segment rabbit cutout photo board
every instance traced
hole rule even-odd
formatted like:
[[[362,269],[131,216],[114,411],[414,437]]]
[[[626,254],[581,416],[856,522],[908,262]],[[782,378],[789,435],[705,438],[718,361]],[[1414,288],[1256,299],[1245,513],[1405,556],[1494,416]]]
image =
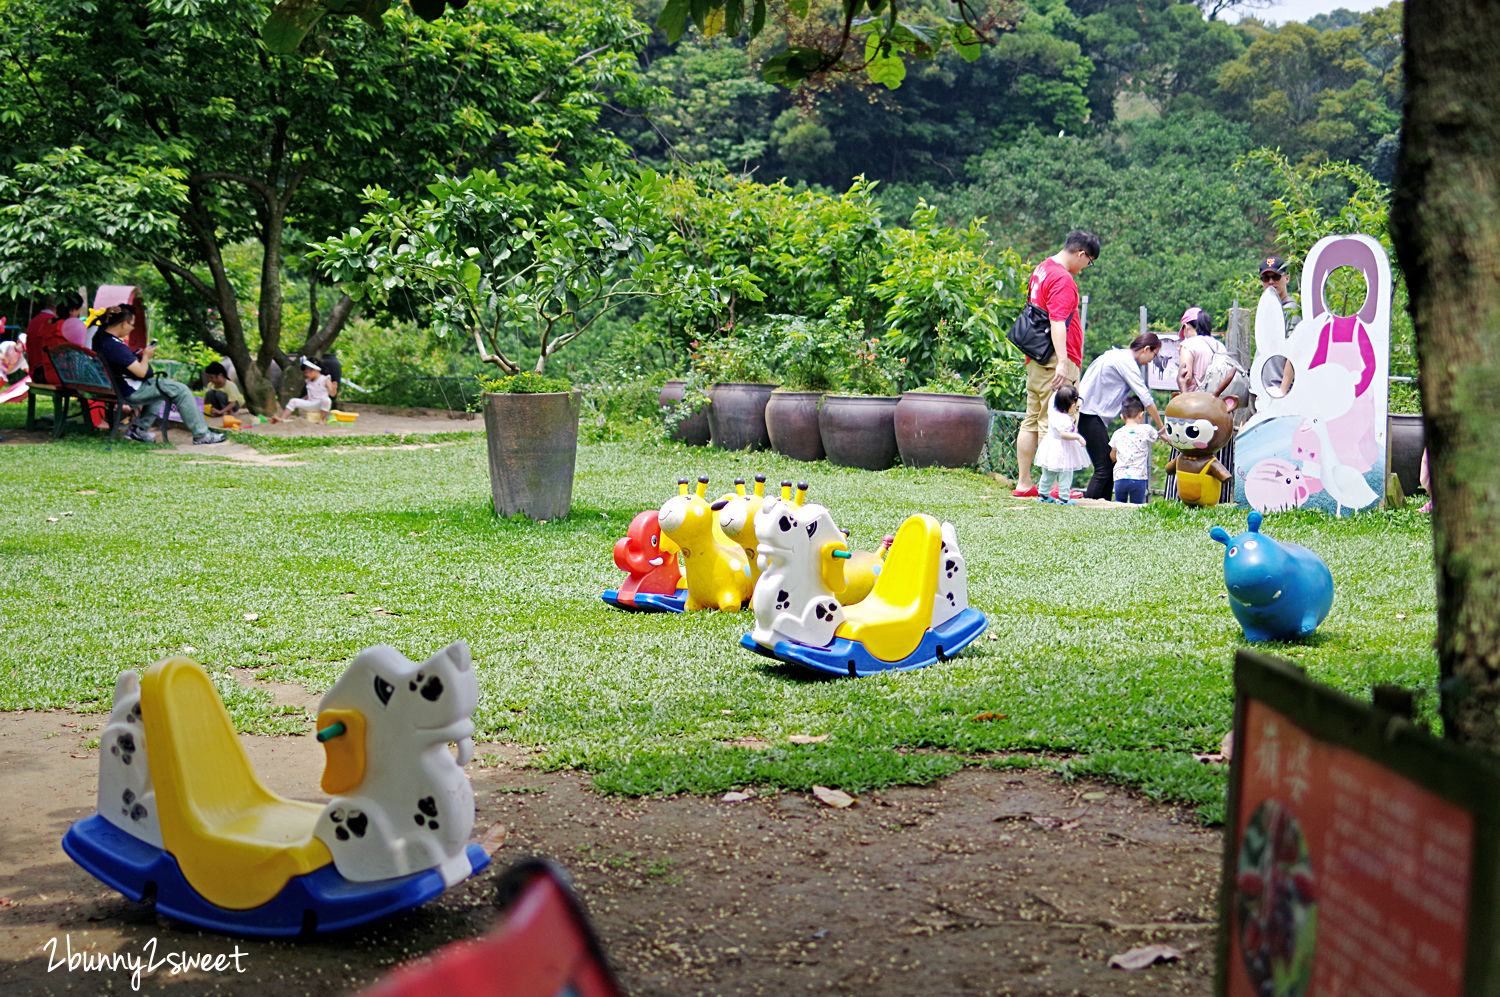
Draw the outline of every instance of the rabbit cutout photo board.
[[[1306,315],[1288,332],[1275,291],[1263,291],[1255,314],[1255,355],[1249,372],[1256,410],[1236,437],[1235,501],[1264,513],[1307,507],[1343,516],[1377,505],[1384,495],[1392,286],[1389,261],[1379,242],[1366,234],[1325,237],[1312,248],[1304,268],[1303,303]],[[1366,291],[1363,304],[1353,315],[1341,316],[1326,298],[1328,277],[1341,267],[1352,267],[1364,276]]]

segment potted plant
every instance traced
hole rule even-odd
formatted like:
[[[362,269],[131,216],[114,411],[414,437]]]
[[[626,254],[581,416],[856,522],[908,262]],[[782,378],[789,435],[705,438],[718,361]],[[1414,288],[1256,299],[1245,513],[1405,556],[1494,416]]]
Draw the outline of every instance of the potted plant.
[[[762,450],[771,446],[765,419],[766,408],[774,387],[763,338],[750,330],[735,330],[705,341],[694,341],[693,368],[708,383],[708,419],[711,445],[728,450]]]
[[[423,296],[431,306],[434,332],[472,337],[483,360],[500,368],[499,389],[484,396],[495,512],[549,519],[568,514],[574,461],[559,456],[564,450],[576,453],[578,392],[542,377],[549,358],[623,301],[667,298],[684,304],[736,290],[745,279],[742,275],[684,275],[655,244],[667,227],[663,215],[667,180],[650,171],[612,173],[603,166],[587,166],[570,183],[559,180],[543,188],[505,178],[491,170],[475,170],[462,178],[441,176],[427,188],[432,197],[406,202],[377,187],[364,191],[368,211],[359,225],[338,238],[313,246],[311,257],[356,297],[384,298],[396,291]],[[533,355],[532,380],[508,380],[524,373],[522,354]]]
[[[893,395],[895,381],[889,360],[882,355],[882,344],[878,338],[853,341],[840,387],[844,393],[825,395],[819,413],[820,434],[828,460],[834,464],[871,470],[881,470],[893,466],[898,452],[894,429],[895,407],[899,399]]]
[[[802,461],[816,461],[826,457],[819,426],[819,411],[824,394],[837,386],[846,353],[829,323],[800,316],[771,316],[778,328],[775,352],[782,385],[772,393],[766,409],[765,418],[772,449],[781,454]]]
[[[658,404],[669,438],[693,446],[707,445],[710,441],[710,429],[708,419],[709,400],[700,377],[694,374],[684,378],[666,380],[658,396]]]
[[[934,330],[935,350],[939,368],[936,374],[919,387],[903,392],[895,409],[894,429],[902,464],[911,467],[972,467],[978,464],[989,437],[990,413],[977,378],[960,375],[953,367],[952,337],[948,320],[942,319]]]

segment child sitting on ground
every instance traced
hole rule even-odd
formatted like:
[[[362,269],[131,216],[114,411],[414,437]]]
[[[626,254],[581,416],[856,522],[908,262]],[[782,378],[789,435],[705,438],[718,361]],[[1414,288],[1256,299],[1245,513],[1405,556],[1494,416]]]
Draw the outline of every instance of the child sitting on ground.
[[[1114,462],[1114,501],[1135,504],[1146,504],[1149,467],[1152,445],[1158,437],[1158,433],[1144,424],[1144,408],[1141,401],[1133,395],[1126,395],[1122,409],[1125,425],[1115,431],[1109,441],[1111,458]]]
[[[1070,496],[1074,472],[1090,464],[1082,435],[1077,432],[1079,397],[1077,389],[1070,384],[1063,384],[1054,394],[1048,407],[1047,433],[1038,446],[1036,453],[1036,462],[1043,470],[1040,480],[1038,501],[1061,504],[1075,504]],[[1057,499],[1051,496],[1055,484]]]
[[[331,409],[330,381],[318,364],[305,357],[302,361],[302,369],[306,382],[306,396],[290,399],[284,409],[271,417],[271,422],[278,423],[290,417],[294,411],[320,412],[325,416]]]
[[[205,392],[205,416],[223,415],[234,415],[243,407],[245,399],[238,386],[228,378],[225,366],[220,361],[214,361],[205,366],[205,374],[210,386]]]

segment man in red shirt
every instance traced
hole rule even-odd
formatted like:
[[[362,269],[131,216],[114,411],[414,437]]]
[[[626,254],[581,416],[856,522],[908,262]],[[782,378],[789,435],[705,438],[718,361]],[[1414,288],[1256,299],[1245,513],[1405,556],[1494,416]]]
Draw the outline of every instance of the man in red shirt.
[[[1014,497],[1036,497],[1038,491],[1032,480],[1032,467],[1040,431],[1045,424],[1047,402],[1054,391],[1065,383],[1078,384],[1083,358],[1083,333],[1078,311],[1079,295],[1075,277],[1099,257],[1100,243],[1093,233],[1076,229],[1066,237],[1063,249],[1037,266],[1030,277],[1029,301],[1045,309],[1049,315],[1054,356],[1046,365],[1026,358],[1026,412],[1017,436],[1016,449],[1019,471]]]

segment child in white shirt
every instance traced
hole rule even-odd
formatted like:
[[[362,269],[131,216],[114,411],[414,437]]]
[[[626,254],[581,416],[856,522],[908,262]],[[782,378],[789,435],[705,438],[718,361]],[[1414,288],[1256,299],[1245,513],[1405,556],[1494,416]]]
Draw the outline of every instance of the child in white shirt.
[[[1151,448],[1158,436],[1157,432],[1144,424],[1144,407],[1137,397],[1130,395],[1124,399],[1122,409],[1125,425],[1115,431],[1109,441],[1111,458],[1114,462],[1114,501],[1135,504],[1146,504],[1148,492],[1147,488]]]
[[[302,369],[306,382],[306,396],[293,398],[288,401],[286,408],[271,417],[272,422],[280,422],[290,417],[294,411],[320,412],[325,414],[331,410],[330,380],[322,371],[321,367],[312,360],[304,358],[302,362]]]

